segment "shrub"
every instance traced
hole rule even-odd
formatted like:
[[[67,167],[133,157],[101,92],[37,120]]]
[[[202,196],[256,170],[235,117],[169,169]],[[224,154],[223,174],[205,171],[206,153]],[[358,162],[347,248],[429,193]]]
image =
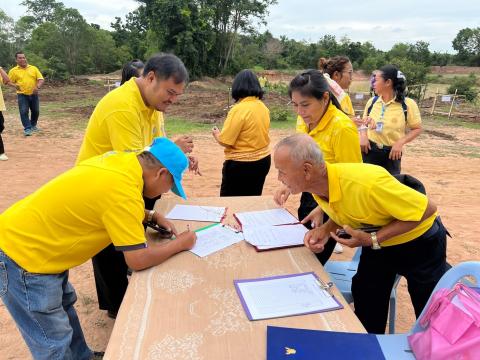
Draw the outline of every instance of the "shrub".
[[[475,87],[477,79],[474,74],[471,74],[467,77],[459,77],[455,76],[453,80],[452,84],[448,89],[448,93],[454,94],[456,90],[458,95],[465,95],[466,99],[471,102],[475,101],[478,95],[478,91]]]
[[[288,109],[279,106],[275,106],[270,109],[270,118],[272,122],[284,122],[288,121],[290,117],[290,113]]]

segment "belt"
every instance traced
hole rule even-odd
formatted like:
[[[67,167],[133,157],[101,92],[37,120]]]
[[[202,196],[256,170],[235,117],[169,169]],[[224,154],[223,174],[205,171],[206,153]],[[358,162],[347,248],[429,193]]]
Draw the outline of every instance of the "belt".
[[[440,226],[443,226],[443,224],[442,224],[439,216],[437,216],[434,221],[431,227],[423,234],[419,237],[429,237],[435,235],[440,228]]]
[[[382,144],[378,144],[370,140],[369,141],[372,149],[376,149],[384,151],[390,151],[392,148],[393,147]]]

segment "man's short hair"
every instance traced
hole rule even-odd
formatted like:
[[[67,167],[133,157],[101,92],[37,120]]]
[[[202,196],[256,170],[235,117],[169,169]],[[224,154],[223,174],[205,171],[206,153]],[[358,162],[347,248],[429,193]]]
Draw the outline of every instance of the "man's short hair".
[[[26,54],[22,51],[18,51],[15,53],[15,57],[16,59],[18,55],[21,54]]]
[[[148,151],[144,151],[137,156],[143,160],[146,167],[150,169],[164,168],[165,167],[153,154]]]
[[[154,71],[156,77],[161,80],[166,80],[172,77],[176,84],[187,83],[189,78],[187,69],[183,63],[179,58],[172,54],[166,54],[160,53],[154,55],[149,59],[145,65],[143,72],[143,76],[147,75],[150,71]]]
[[[275,151],[281,147],[288,147],[290,150],[290,156],[293,162],[300,164],[306,162],[307,162],[313,165],[319,165],[324,164],[324,160],[322,152],[315,141],[309,136],[305,134],[296,134],[287,137],[283,139],[275,145]]]

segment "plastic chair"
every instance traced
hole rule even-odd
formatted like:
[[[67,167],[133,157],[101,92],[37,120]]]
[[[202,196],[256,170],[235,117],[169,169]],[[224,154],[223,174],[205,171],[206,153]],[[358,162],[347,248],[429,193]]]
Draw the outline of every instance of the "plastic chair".
[[[386,359],[404,360],[415,358],[408,345],[407,336],[410,334],[422,331],[419,320],[423,315],[431,300],[431,295],[428,301],[420,316],[417,320],[409,333],[405,334],[383,335],[376,335]],[[480,261],[470,261],[468,262],[460,263],[450,269],[444,274],[435,287],[432,294],[439,289],[444,288],[452,289],[457,282],[461,281],[472,287],[474,284],[464,277],[473,277],[475,281],[475,286],[480,286]]]
[[[352,279],[357,271],[362,248],[360,246],[355,253],[351,261],[328,261],[325,265],[325,269],[329,274],[331,278],[344,297],[348,304],[353,302],[353,298],[351,290]],[[396,305],[396,289],[402,276],[397,275],[390,295],[389,306],[389,333],[394,335],[395,331]]]

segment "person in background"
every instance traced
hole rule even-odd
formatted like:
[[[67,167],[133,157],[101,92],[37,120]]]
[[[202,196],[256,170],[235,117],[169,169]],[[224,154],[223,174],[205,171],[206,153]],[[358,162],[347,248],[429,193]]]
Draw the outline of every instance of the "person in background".
[[[266,88],[266,87],[268,83],[268,81],[265,75],[262,75],[258,77],[259,82],[260,84],[260,86],[265,92]]]
[[[131,61],[124,65],[122,69],[122,76],[121,80],[120,85],[122,85],[133,77],[137,78],[141,76],[144,68],[145,66],[143,62],[140,60],[136,59]]]
[[[420,111],[416,103],[413,99],[406,97],[406,76],[394,65],[385,65],[376,72],[374,86],[375,92],[379,95],[370,99],[366,104],[363,116],[363,120],[367,128],[361,131],[367,132],[368,142],[362,143],[363,161],[367,163],[375,164],[383,167],[393,175],[401,173],[401,160],[403,153],[404,145],[418,137],[422,131]]]
[[[39,90],[43,84],[44,80],[42,75],[37,67],[29,64],[28,63],[25,55],[21,50],[15,54],[15,58],[17,65],[9,71],[8,76],[11,79],[9,84],[15,88],[17,92],[18,103],[21,121],[24,128],[24,136],[31,136],[35,132],[40,130],[37,126],[39,115],[39,98],[38,94]]]
[[[304,244],[314,253],[320,252],[324,249],[326,239],[331,236],[344,245],[352,248],[363,247],[357,272],[352,281],[352,291],[355,307],[355,313],[369,333],[384,334],[387,320],[390,294],[397,274],[404,276],[408,283],[408,289],[417,318],[422,311],[438,281],[450,267],[446,260],[446,230],[438,215],[436,205],[425,195],[403,184],[381,167],[376,165],[356,163],[329,163],[313,140],[306,135],[296,134],[281,140],[276,146],[274,153],[274,163],[278,173],[278,179],[291,189],[293,194],[305,191],[312,193],[319,207],[308,216],[307,220],[320,221],[322,211],[329,214],[329,220],[321,226],[309,231],[304,237]],[[360,229],[365,226],[372,226],[380,228],[376,232],[368,233]],[[342,228],[350,238],[344,239],[338,237],[336,231]]]
[[[122,85],[105,95],[97,105],[89,120],[84,138],[77,159],[77,163],[95,156],[111,151],[129,151],[140,152],[156,137],[164,136],[162,129],[163,113],[183,92],[188,80],[188,73],[182,61],[174,55],[168,54],[158,54],[151,57],[147,62],[141,77],[133,77]],[[122,301],[128,285],[128,267],[121,252],[117,251],[113,245],[109,245],[92,258],[99,305],[100,309],[107,310],[108,317],[115,318]],[[193,148],[193,139],[187,135],[177,139],[175,143],[186,153],[190,153]],[[145,209],[152,210],[154,205],[158,197],[144,197]],[[194,163],[190,162],[191,169],[198,172],[198,161]]]
[[[1,66],[0,69],[0,161],[7,161],[8,159],[7,154],[6,156],[3,140],[1,135],[4,129],[4,118],[3,113],[6,109],[3,97],[2,89],[1,88],[1,84],[7,84],[11,81],[10,80],[7,74]]]
[[[349,117],[354,117],[355,113],[353,107],[348,91],[352,81],[353,71],[353,67],[348,57],[344,56],[336,56],[329,59],[324,58],[320,58],[318,62],[318,67],[330,83],[332,92],[337,98],[341,106],[341,108]],[[333,79],[335,83],[331,83]],[[338,87],[334,86],[338,83]]]
[[[293,106],[297,114],[297,132],[309,135],[317,144],[324,154],[327,163],[355,163],[362,162],[358,132],[356,126],[342,110],[337,98],[331,93],[329,83],[326,78],[320,71],[311,69],[299,74],[290,82],[289,93]],[[311,213],[318,205],[309,192],[302,192],[298,213],[298,217],[301,221]],[[330,238],[323,252],[316,254],[323,266],[328,260],[335,247],[336,243],[334,239]],[[283,206],[291,193],[288,187],[284,185],[274,194],[274,200],[278,205]],[[308,222],[304,225],[310,228],[320,227],[321,223],[317,222],[312,224]],[[328,221],[328,214],[324,215],[323,221]]]
[[[188,160],[180,148],[167,138],[156,138],[147,150],[138,155],[132,152],[110,152],[84,161],[51,181],[32,194],[12,206],[0,215],[0,297],[16,323],[35,360],[66,359],[90,360],[102,358],[102,354],[92,352],[86,343],[74,305],[77,299],[74,288],[68,280],[70,269],[83,263],[109,244],[113,244],[131,269],[142,270],[159,264],[176,254],[193,247],[196,237],[195,232],[187,231],[179,234],[168,220],[158,212],[146,210],[142,196],[155,197],[170,190],[179,196],[186,198],[181,184],[182,176],[188,165]],[[148,247],[142,223],[148,220],[172,229],[176,236],[175,240]]]
[[[233,81],[231,95],[236,103],[230,110],[221,131],[216,126],[211,130],[214,138],[224,149],[225,159],[222,171],[222,180],[220,192],[220,196],[258,196],[262,194],[265,179],[269,171],[271,163],[269,130],[270,124],[270,114],[262,99],[264,93],[256,76],[251,70],[246,69],[239,72]]]

